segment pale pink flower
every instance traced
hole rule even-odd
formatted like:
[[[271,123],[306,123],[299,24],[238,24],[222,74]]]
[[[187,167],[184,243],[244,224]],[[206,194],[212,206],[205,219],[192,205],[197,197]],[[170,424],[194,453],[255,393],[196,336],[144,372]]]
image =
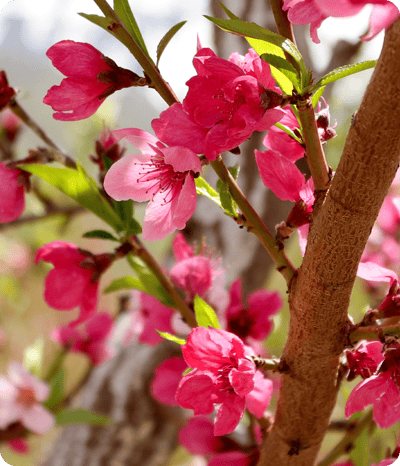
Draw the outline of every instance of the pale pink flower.
[[[25,369],[20,363],[12,362],[8,368],[8,378],[0,375],[0,428],[4,429],[12,423],[19,421],[28,429],[33,432],[38,434],[42,434],[52,428],[55,423],[54,416],[40,404],[48,398],[50,390],[49,386],[43,382],[38,380]]]
[[[138,76],[128,70],[118,67],[113,60],[103,55],[90,44],[65,40],[54,44],[45,54],[51,59],[53,66],[66,76],[59,86],[54,86],[50,88],[43,100],[44,103],[51,106],[55,112],[53,118],[57,120],[74,121],[87,118],[95,113],[105,99],[116,91],[134,85]]]
[[[79,328],[69,325],[62,327],[58,327],[51,332],[51,336],[53,340],[68,348],[72,352],[77,352],[85,354],[89,357],[94,365],[99,365],[107,361],[113,357],[114,353],[107,344],[107,339],[113,327],[113,319],[108,313],[99,313],[84,323],[84,328]]]
[[[36,263],[42,260],[52,263],[55,267],[49,273],[45,281],[44,298],[47,304],[51,307],[58,310],[70,310],[78,306],[80,307],[80,313],[78,319],[71,324],[75,325],[88,319],[93,316],[96,311],[98,299],[98,288],[100,275],[110,264],[111,259],[109,255],[103,255],[95,256],[88,252],[80,249],[74,244],[61,241],[54,241],[45,245],[38,249],[35,260]]]
[[[256,291],[249,296],[247,306],[243,303],[242,292],[241,279],[239,278],[232,283],[230,291],[230,301],[226,311],[227,327],[227,331],[235,334],[244,340],[250,337],[256,340],[263,340],[270,334],[273,328],[272,317],[283,307],[283,301],[278,292],[271,292],[264,290],[260,290]]]
[[[4,163],[0,163],[0,223],[8,223],[15,220],[21,216],[25,208],[24,185],[24,176],[22,171],[18,169],[10,168]]]
[[[118,140],[125,138],[139,149],[141,153],[126,155],[111,166],[104,180],[104,188],[111,197],[119,201],[131,199],[140,202],[150,201],[146,209],[143,227],[143,238],[148,241],[154,241],[162,239],[177,229],[183,229],[195,210],[197,197],[194,176],[201,172],[201,162],[197,155],[188,148],[178,146],[168,147],[152,135],[139,129],[129,128],[112,132]]]
[[[177,404],[175,397],[183,372],[187,369],[187,365],[183,359],[179,357],[171,357],[162,362],[155,370],[153,379],[150,387],[152,396],[161,403],[172,406],[176,406]]]
[[[254,363],[245,357],[251,354],[251,349],[244,346],[243,342],[235,335],[223,330],[212,328],[199,327],[192,330],[188,337],[186,344],[182,346],[182,353],[186,362],[193,370],[182,378],[176,395],[176,399],[179,405],[187,409],[193,409],[195,414],[211,414],[214,410],[214,404],[220,404],[216,417],[214,428],[214,435],[224,435],[233,431],[244,414],[245,407],[258,418],[262,417],[272,395],[272,383],[256,370]]]
[[[179,131],[171,131],[163,121],[154,123],[162,130],[162,135],[158,134],[161,140],[171,145],[181,144],[197,153],[204,153],[209,160],[214,160],[219,153],[233,149],[249,138],[254,131],[265,131],[282,118],[284,114],[280,108],[268,109],[264,103],[265,93],[269,90],[276,92],[275,82],[271,74],[269,65],[261,59],[252,48],[245,57],[235,54],[231,55],[229,61],[216,56],[210,48],[200,48],[194,58],[193,63],[198,75],[191,78],[187,83],[189,90],[183,102],[183,107],[177,107],[166,110],[160,119],[166,119],[166,114],[173,125],[173,114],[180,113],[179,121],[183,123]],[[199,127],[203,129],[204,137],[200,139],[193,137],[200,133]],[[183,116],[183,110],[190,118]]]
[[[283,10],[288,10],[288,19],[294,24],[310,24],[310,33],[312,40],[316,43],[320,42],[318,37],[317,30],[325,19],[330,16],[335,17],[343,17],[352,16],[358,13],[366,4],[374,4],[371,14],[370,21],[369,32],[360,39],[365,40],[369,40],[376,36],[379,32],[389,27],[400,15],[398,8],[391,2],[387,0],[284,0]]]

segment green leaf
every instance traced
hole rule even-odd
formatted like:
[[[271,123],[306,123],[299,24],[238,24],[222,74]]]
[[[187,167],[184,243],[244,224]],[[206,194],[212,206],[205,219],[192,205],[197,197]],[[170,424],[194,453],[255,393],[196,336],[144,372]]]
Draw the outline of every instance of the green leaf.
[[[111,31],[107,28],[111,23],[110,19],[100,16],[91,14],[79,13],[78,12],[79,15],[93,23],[103,28],[104,29],[108,32],[110,32]]]
[[[294,139],[301,144],[304,142],[297,136],[294,133],[291,129],[283,125],[278,122],[274,125],[279,128],[289,135],[290,137]]]
[[[273,67],[286,77],[290,82],[296,89],[296,90],[300,92],[300,84],[298,74],[295,68],[284,58],[268,53],[263,53],[260,58],[266,62],[270,64],[272,73],[272,67]],[[290,88],[290,92],[286,92],[289,94],[293,91]]]
[[[128,0],[114,0],[114,10],[117,15],[121,20],[127,29],[131,34],[140,47],[146,55],[150,58],[143,38],[134,16],[130,7]]]
[[[309,86],[308,91],[313,92],[321,87],[350,75],[357,73],[361,71],[373,68],[377,62],[376,60],[370,60],[355,64],[342,66],[333,70],[321,78],[315,85]]]
[[[240,167],[238,163],[235,164],[235,165],[231,167],[227,167],[229,172],[231,173],[232,177],[236,180],[237,180],[240,172]]]
[[[56,414],[55,418],[58,425],[75,424],[86,424],[102,426],[111,425],[115,423],[115,421],[107,416],[98,414],[94,412],[89,410],[79,409],[66,409]]]
[[[317,104],[319,99],[320,99],[323,94],[325,90],[326,86],[323,86],[319,88],[312,97],[311,99],[313,107],[314,108],[315,108]]]
[[[156,330],[159,335],[165,339],[172,341],[180,345],[186,344],[186,341],[171,334],[166,332],[163,332]]]
[[[170,41],[174,36],[184,25],[188,21],[182,21],[172,27],[163,37],[159,43],[157,47],[157,59],[156,64],[158,67],[159,61],[163,52]]]
[[[204,178],[200,177],[196,178],[195,179],[196,190],[197,194],[198,194],[202,195],[208,198],[215,203],[222,209],[222,207],[220,199],[218,192],[211,187]]]
[[[24,352],[23,361],[23,366],[31,373],[35,376],[39,378],[41,377],[42,370],[42,366],[44,351],[44,338],[37,338],[34,343],[26,348]]]
[[[51,381],[51,389],[50,394],[46,401],[44,402],[44,406],[50,410],[61,402],[64,396],[64,371],[61,367],[53,377]]]
[[[182,376],[186,375],[192,371],[193,369],[189,367],[183,372]]]
[[[207,304],[203,299],[196,295],[194,301],[194,308],[195,312],[196,320],[199,326],[208,327],[210,326],[214,328],[220,329],[221,327],[218,321],[217,315],[216,314],[212,307]]]
[[[221,7],[225,12],[230,19],[241,19],[235,15],[226,7],[220,2],[220,5]]]
[[[288,39],[258,25],[252,22],[251,23],[240,20],[235,17],[235,19],[223,20],[205,15],[205,17],[222,29],[236,35],[242,36],[248,38],[258,39],[277,46],[291,56],[296,63],[301,77],[301,86],[303,87],[308,84],[307,79],[309,79],[309,73],[307,69],[303,58],[296,46]],[[224,10],[229,11],[225,6]]]
[[[148,292],[144,286],[141,281],[137,278],[129,276],[127,276],[115,280],[102,292],[106,294],[124,289],[137,289],[144,292]]]
[[[94,179],[88,176],[82,167],[78,165],[78,170],[67,168],[56,168],[51,166],[36,164],[24,164],[19,167],[41,178],[58,189],[84,207],[91,211],[111,226],[118,232],[122,230],[124,226],[121,220],[106,200],[101,194]]]
[[[226,213],[230,216],[236,217],[238,216],[237,209],[237,205],[232,196],[229,190],[229,187],[227,183],[224,183],[220,180],[217,181],[217,187],[219,194],[222,207]]]
[[[94,230],[87,232],[85,234],[81,235],[86,238],[92,238],[105,239],[115,241],[119,241],[118,239],[108,232],[104,230]]]

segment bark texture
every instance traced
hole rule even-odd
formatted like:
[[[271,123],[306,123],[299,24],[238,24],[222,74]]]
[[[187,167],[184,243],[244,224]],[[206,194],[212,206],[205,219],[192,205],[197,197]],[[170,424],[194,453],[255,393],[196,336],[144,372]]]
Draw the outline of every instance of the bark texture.
[[[177,431],[183,424],[183,410],[159,404],[149,394],[149,384],[156,366],[165,358],[179,350],[178,345],[165,342],[154,348],[135,343],[126,348],[121,348],[117,355],[107,363],[95,369],[85,386],[84,391],[75,404],[78,407],[92,410],[115,419],[115,425],[103,427],[83,425],[70,426],[63,429],[59,438],[51,447],[51,452],[41,466],[163,466],[171,453],[177,445]]]
[[[323,205],[314,219],[311,227],[307,249],[302,265],[289,290],[289,299],[291,314],[289,335],[283,356],[288,368],[288,373],[282,377],[282,386],[273,429],[264,443],[260,466],[310,466],[314,464],[336,400],[339,357],[344,348],[346,338],[347,312],[358,263],[373,225],[398,167],[400,151],[400,19],[387,32],[379,61],[354,122],[351,126],[341,160],[330,190]]]

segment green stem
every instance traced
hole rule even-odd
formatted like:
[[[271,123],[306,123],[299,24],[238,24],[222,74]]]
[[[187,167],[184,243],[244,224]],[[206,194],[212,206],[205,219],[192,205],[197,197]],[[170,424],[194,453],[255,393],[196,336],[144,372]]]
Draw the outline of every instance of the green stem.
[[[110,33],[112,34],[126,46],[144,70],[145,74],[150,78],[152,85],[168,105],[171,105],[179,101],[178,99],[168,84],[162,78],[157,68],[149,57],[142,50],[134,38],[126,28],[118,16],[108,3],[106,0],[93,0],[107,18],[113,21],[113,23],[109,28]]]
[[[395,324],[379,326],[374,325],[363,327],[359,327],[350,334],[349,337],[350,341],[353,343],[357,342],[361,340],[369,340],[367,341],[381,340],[381,337],[386,334],[390,334],[400,336],[400,323]]]
[[[181,314],[187,324],[193,328],[198,326],[193,312],[183,299],[168,276],[163,271],[157,262],[137,237],[133,237],[134,254],[142,259],[157,278],[178,310]]]
[[[58,353],[52,362],[49,368],[44,380],[49,383],[50,383],[55,374],[56,374],[61,367],[62,364],[65,358],[69,352],[69,348],[63,347],[58,351]]]
[[[300,100],[297,105],[300,121],[302,126],[303,138],[306,145],[307,160],[314,183],[315,191],[324,192],[328,189],[330,182],[329,170],[318,134],[314,111],[310,97],[305,100]]]
[[[220,154],[215,161],[211,162],[213,168],[223,183],[228,183],[229,190],[233,198],[239,206],[249,225],[248,230],[255,234],[263,245],[275,263],[279,272],[283,275],[288,285],[296,273],[296,269],[285,255],[284,250],[280,248],[275,239],[251,205],[224,164]]]
[[[349,452],[353,446],[355,440],[361,435],[362,431],[370,425],[373,420],[373,414],[371,410],[354,425],[354,424],[351,425],[343,438],[325,457],[317,466],[330,466],[341,456]]]
[[[19,104],[14,98],[9,101],[9,107],[13,112],[18,117],[49,146],[55,151],[52,155],[56,161],[68,167],[76,169],[76,164],[74,160],[68,155],[64,153],[62,149],[53,141],[49,138],[42,128],[33,120]]]

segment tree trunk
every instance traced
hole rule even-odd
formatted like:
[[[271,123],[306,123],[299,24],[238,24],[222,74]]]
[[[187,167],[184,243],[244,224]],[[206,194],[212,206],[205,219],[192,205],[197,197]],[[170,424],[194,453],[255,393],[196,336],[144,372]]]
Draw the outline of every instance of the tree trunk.
[[[351,126],[341,160],[332,184],[325,201],[315,217],[311,226],[307,248],[302,265],[289,290],[289,299],[291,315],[289,336],[282,356],[288,367],[288,373],[282,377],[282,385],[273,429],[264,443],[260,466],[310,466],[314,463],[329,423],[331,413],[335,405],[338,386],[337,379],[339,359],[346,343],[347,311],[358,263],[382,203],[387,193],[398,167],[400,151],[400,20],[397,20],[387,32],[379,61],[354,122]]]

